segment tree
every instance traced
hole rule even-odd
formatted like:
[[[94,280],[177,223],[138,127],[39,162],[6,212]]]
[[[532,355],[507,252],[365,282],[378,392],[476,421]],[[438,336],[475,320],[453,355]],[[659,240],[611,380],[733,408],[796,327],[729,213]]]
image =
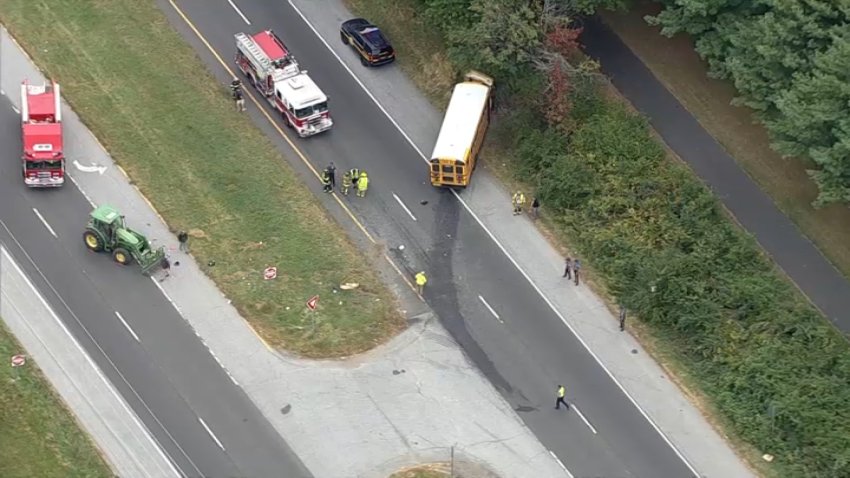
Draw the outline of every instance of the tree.
[[[525,68],[529,66],[538,52],[541,42],[541,33],[538,27],[538,19],[531,7],[527,5],[519,5],[513,0],[473,0],[470,9],[477,20],[468,28],[449,32],[448,36],[451,56],[462,68],[480,68],[491,74],[508,80],[517,76]]]

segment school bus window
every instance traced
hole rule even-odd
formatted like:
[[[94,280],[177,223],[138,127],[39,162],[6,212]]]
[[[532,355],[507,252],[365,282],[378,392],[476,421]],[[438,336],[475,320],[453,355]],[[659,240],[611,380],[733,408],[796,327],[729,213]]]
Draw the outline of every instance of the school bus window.
[[[463,175],[463,167],[457,166],[456,169],[456,173],[459,175]]]
[[[453,167],[452,165],[444,165],[442,168],[442,172],[445,173],[452,173],[454,168]]]
[[[439,172],[439,165],[435,164],[434,163],[431,167],[431,170],[436,173],[437,172]]]

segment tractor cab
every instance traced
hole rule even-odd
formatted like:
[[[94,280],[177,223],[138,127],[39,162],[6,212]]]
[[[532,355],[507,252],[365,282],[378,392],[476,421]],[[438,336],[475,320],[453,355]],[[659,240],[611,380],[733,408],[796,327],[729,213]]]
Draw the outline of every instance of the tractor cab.
[[[134,260],[141,266],[143,273],[147,274],[159,266],[165,256],[165,251],[163,247],[154,250],[146,237],[141,234],[126,227],[123,216],[113,207],[106,205],[101,205],[91,212],[83,237],[86,247],[95,252],[111,252],[114,260],[120,264],[127,265]]]

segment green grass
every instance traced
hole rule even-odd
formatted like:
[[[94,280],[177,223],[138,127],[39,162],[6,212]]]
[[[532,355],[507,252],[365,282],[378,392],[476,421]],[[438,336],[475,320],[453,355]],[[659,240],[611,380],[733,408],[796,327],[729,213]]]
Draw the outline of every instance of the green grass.
[[[401,330],[404,325],[394,301],[369,263],[301,182],[269,140],[243,115],[236,113],[224,85],[217,83],[191,49],[169,24],[151,0],[0,0],[0,19],[45,72],[61,84],[67,100],[176,232],[181,229],[192,231],[191,247],[195,258],[254,328],[272,345],[308,357],[344,356],[368,350]],[[304,304],[314,293],[321,296],[314,324]],[[263,281],[262,270],[269,265],[278,266],[278,279]],[[346,282],[360,283],[359,289],[332,294],[332,288]],[[321,163],[334,158],[314,158]]]
[[[671,39],[661,36],[658,28],[647,25],[642,17],[659,13],[660,5],[642,0],[627,12],[604,14],[605,20],[620,37],[713,137],[717,139],[735,160],[818,247],[846,277],[850,276],[850,209],[846,205],[836,204],[818,210],[810,205],[817,198],[818,188],[805,171],[812,166],[805,161],[793,158],[783,158],[771,149],[767,133],[749,108],[731,106],[731,101],[737,94],[731,82],[712,79],[707,76],[707,67],[694,50],[693,40],[686,35],[678,35]]]
[[[0,320],[0,357],[3,361],[0,376],[0,465],[0,475],[4,478],[59,478],[82,477],[90,478],[114,476],[94,445],[82,430],[54,392],[34,362],[30,359],[23,367],[13,368],[8,364],[11,356],[25,352]]]

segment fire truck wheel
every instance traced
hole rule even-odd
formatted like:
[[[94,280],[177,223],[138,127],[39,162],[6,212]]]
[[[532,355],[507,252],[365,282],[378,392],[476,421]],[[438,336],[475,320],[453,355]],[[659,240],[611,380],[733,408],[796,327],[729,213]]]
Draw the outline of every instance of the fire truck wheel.
[[[113,252],[113,259],[118,263],[122,265],[127,265],[132,261],[131,257],[128,252],[128,251],[122,248],[116,248]]]
[[[100,238],[95,232],[87,230],[83,235],[84,243],[88,249],[94,252],[100,252],[103,248],[103,243]]]
[[[282,117],[284,122],[286,126],[287,127],[291,129],[293,128],[293,126],[288,116],[285,112],[281,112]]]

